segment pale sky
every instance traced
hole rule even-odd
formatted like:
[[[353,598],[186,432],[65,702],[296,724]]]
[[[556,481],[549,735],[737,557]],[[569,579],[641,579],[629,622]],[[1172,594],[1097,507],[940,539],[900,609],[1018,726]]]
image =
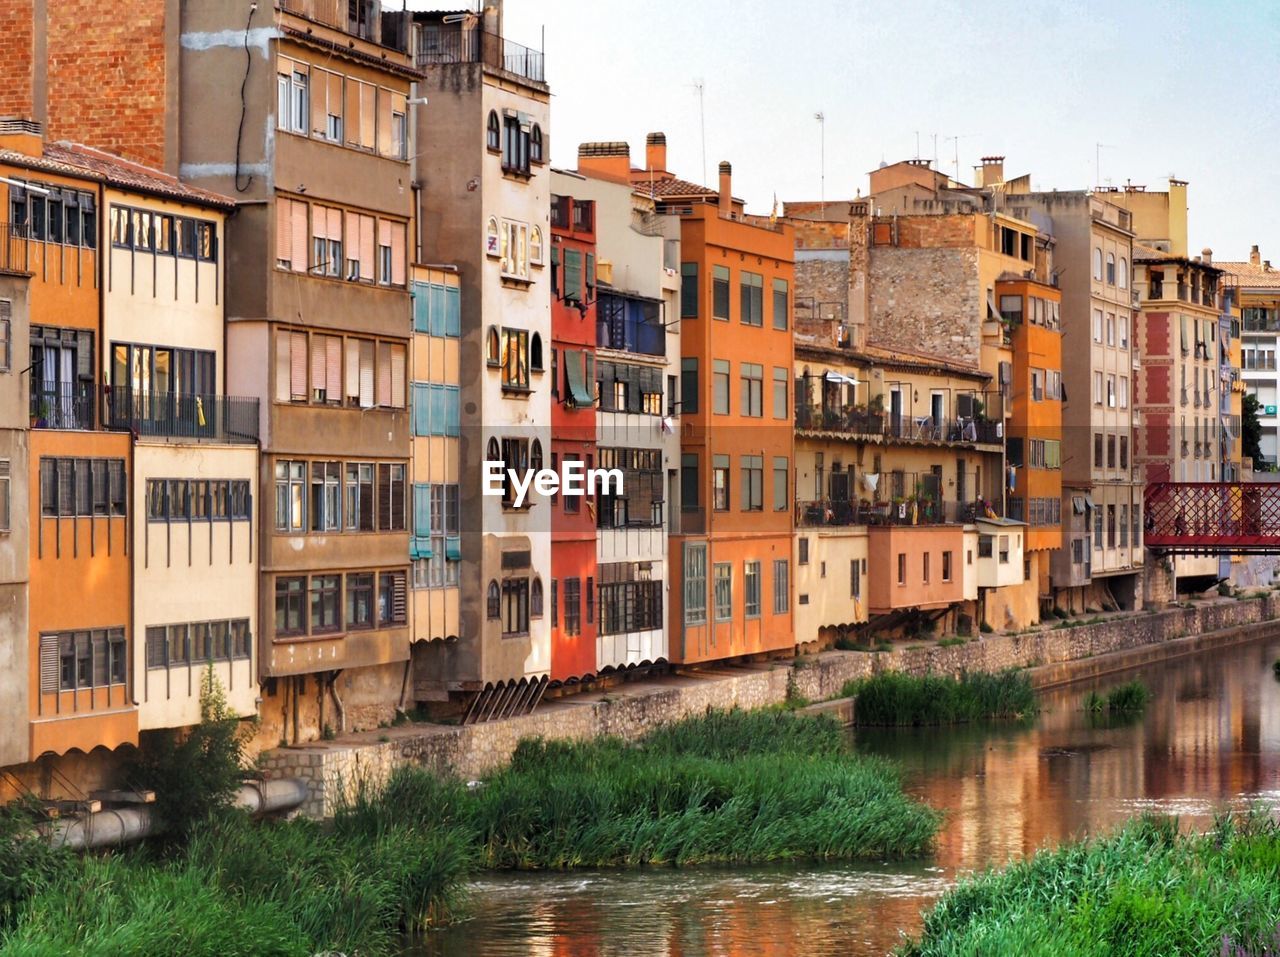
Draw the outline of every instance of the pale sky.
[[[719,160],[733,162],[735,192],[753,212],[768,213],[772,200],[819,199],[821,162],[819,111],[825,113],[826,199],[851,198],[875,165],[916,156],[938,155],[938,167],[953,175],[958,137],[960,179],[970,182],[980,156],[1003,153],[1007,177],[1030,172],[1034,189],[1093,187],[1098,156],[1103,185],[1141,184],[1163,190],[1170,174],[1189,181],[1190,250],[1211,246],[1217,259],[1243,259],[1257,242],[1265,258],[1280,259],[1280,5],[1271,0],[1249,3],[977,2],[698,0],[505,0],[506,36],[538,48],[545,28],[546,73],[552,91],[551,158],[556,166],[574,168],[579,141],[629,140],[635,165],[643,165],[644,134],[659,129],[667,134],[669,167],[688,180],[703,181],[703,155],[695,80],[704,81],[706,173],[713,187]],[[445,4],[410,0],[410,6],[429,8]]]

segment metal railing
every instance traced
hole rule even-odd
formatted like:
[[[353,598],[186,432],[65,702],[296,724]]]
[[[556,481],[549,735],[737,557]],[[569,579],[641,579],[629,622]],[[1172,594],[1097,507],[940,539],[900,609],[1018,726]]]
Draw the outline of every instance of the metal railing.
[[[1003,440],[1003,423],[973,416],[965,416],[937,421],[930,416],[893,415],[883,412],[802,406],[796,412],[796,425],[798,429],[882,438],[892,440],[968,444],[1000,444]]]
[[[30,226],[7,223],[0,223],[0,271],[17,272],[25,273],[30,271],[30,249],[29,244]]]
[[[545,83],[544,53],[527,47],[486,31],[477,25],[427,24],[421,32],[416,60],[419,67],[478,62],[537,83]]]
[[[796,524],[802,527],[889,526],[955,524],[970,524],[980,515],[977,503],[966,503],[926,498],[915,498],[908,500],[872,503],[830,499],[801,502],[797,505]]]
[[[104,388],[103,414],[105,428],[129,431],[139,436],[171,438],[186,438],[211,442],[235,444],[254,444],[259,438],[259,398],[204,394],[200,395],[165,392],[145,392],[117,386]]]
[[[30,409],[31,427],[41,429],[68,430],[93,430],[95,418],[95,400],[92,383],[86,382],[73,383],[33,384],[30,397]]]

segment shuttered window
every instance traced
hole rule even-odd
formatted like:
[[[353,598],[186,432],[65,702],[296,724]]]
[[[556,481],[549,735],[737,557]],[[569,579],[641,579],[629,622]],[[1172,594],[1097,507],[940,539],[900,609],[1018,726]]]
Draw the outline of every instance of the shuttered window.
[[[399,344],[392,344],[390,348],[390,360],[391,392],[389,405],[396,408],[403,408],[405,403],[406,353],[406,347]]]
[[[11,301],[0,299],[0,371],[9,372],[12,367],[12,310]]]
[[[359,397],[358,404],[363,408],[372,408],[374,404],[374,342],[362,339],[359,343]]]
[[[379,609],[379,625],[404,625],[407,621],[407,586],[406,573],[402,571],[380,572],[378,601]]]
[[[304,202],[283,198],[277,200],[276,211],[276,227],[277,265],[282,268],[305,273],[308,265],[308,205]]]
[[[290,400],[306,402],[307,396],[307,345],[305,333],[295,331],[290,333]]]

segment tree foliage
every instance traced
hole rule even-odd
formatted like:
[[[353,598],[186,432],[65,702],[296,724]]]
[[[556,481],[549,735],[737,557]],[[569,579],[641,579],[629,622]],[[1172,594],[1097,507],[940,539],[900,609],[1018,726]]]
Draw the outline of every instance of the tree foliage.
[[[1251,459],[1256,470],[1264,467],[1260,445],[1262,431],[1258,416],[1260,405],[1256,395],[1252,393],[1247,393],[1243,396],[1242,407],[1242,423],[1243,453],[1245,457]]]

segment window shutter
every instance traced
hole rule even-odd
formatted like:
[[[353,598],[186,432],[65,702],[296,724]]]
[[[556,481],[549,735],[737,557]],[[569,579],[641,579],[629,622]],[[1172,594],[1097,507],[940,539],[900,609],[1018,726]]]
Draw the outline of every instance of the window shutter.
[[[413,432],[414,436],[422,436],[429,435],[429,408],[430,388],[427,384],[419,383],[412,383],[412,412]]]
[[[428,385],[429,395],[428,435],[443,435],[445,423],[445,387],[437,384]]]
[[[383,531],[390,530],[391,526],[392,505],[391,484],[391,464],[381,463],[377,465],[378,487],[377,501],[378,516],[377,529]]]
[[[380,342],[377,345],[377,405],[389,408],[392,404],[392,384],[391,357],[392,347],[390,343]]]
[[[325,367],[327,350],[326,349],[326,337],[316,334],[312,334],[310,346],[311,376],[312,388],[317,391],[324,388],[327,380]]]
[[[328,239],[328,229],[327,208],[317,205],[312,207],[312,215],[311,234],[312,238]]]
[[[313,67],[311,71],[311,124],[312,130],[316,135],[323,136],[326,131],[327,122],[326,105],[326,81],[328,74],[324,71]]]
[[[393,579],[392,596],[392,620],[396,623],[405,623],[407,619],[407,597],[406,576],[404,572],[396,572],[391,574]]]
[[[420,557],[430,557],[430,547],[429,538],[431,531],[431,516],[430,485],[418,483],[414,485],[414,515],[413,532],[414,536],[425,541],[415,545]],[[425,548],[426,555],[421,554]]]
[[[40,687],[41,693],[57,693],[59,684],[59,638],[55,636],[42,636],[40,640],[39,664],[40,670]]]
[[[359,403],[362,408],[372,408],[374,404],[374,342],[369,340],[359,340]]]
[[[299,201],[288,201],[292,211],[290,219],[291,237],[290,249],[292,269],[297,272],[306,272],[308,268],[308,237],[307,204]]]
[[[458,386],[445,386],[446,412],[445,435],[456,437],[460,435],[460,391]]]
[[[326,397],[329,402],[340,402],[342,393],[341,368],[342,339],[338,336],[326,336],[326,376],[325,381]]]
[[[360,260],[359,227],[359,214],[350,211],[344,213],[346,244],[344,250],[344,260]],[[344,279],[348,277],[346,261],[343,261],[341,274]],[[362,267],[360,277],[365,278]]]
[[[343,214],[340,209],[331,208],[326,211],[328,224],[327,237],[329,240],[341,242],[343,236],[342,231],[342,220]]]
[[[406,349],[404,345],[395,344],[390,346],[390,352],[391,400],[388,404],[396,408],[403,408],[405,404],[405,383]]]
[[[375,268],[376,261],[374,236],[375,224],[375,217],[362,215],[359,218],[359,247],[360,269],[361,278],[372,282],[376,281]]]
[[[305,400],[307,396],[307,338],[305,333],[299,332],[290,332],[290,398],[296,400]]]
[[[402,467],[399,480],[394,479],[394,472],[391,482],[391,529],[397,531],[405,530],[407,484],[405,478],[405,471]]]
[[[0,337],[2,341],[0,345],[0,369],[7,371],[12,368],[12,317],[11,302],[7,300],[0,300]]]
[[[345,347],[345,360],[346,364],[345,379],[346,384],[345,389],[346,398],[358,402],[360,394],[360,341],[355,339],[347,339]]]
[[[391,229],[392,263],[392,273],[391,280],[393,285],[402,286],[406,284],[406,257],[405,253],[406,239],[406,225],[402,224],[392,224]]]
[[[278,199],[276,206],[276,243],[277,247],[276,256],[278,261],[292,262],[292,226],[291,217],[293,202],[287,199]]]
[[[93,379],[94,354],[93,345],[93,332],[79,329],[76,333],[77,363],[77,375],[83,379]]]
[[[460,287],[450,286],[445,289],[446,306],[445,311],[445,335],[456,337],[460,335]]]

